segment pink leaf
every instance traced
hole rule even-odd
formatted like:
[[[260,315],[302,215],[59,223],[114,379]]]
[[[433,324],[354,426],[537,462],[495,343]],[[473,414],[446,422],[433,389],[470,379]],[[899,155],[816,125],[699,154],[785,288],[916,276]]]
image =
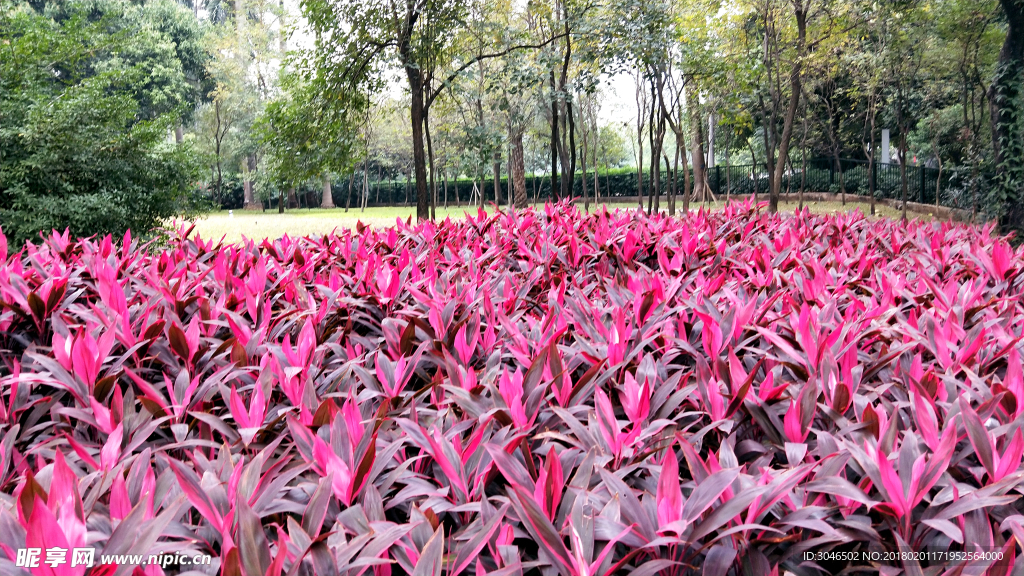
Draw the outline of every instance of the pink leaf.
[[[351,505],[352,501],[351,491],[353,479],[351,470],[339,456],[318,436],[314,436],[313,455],[317,472],[322,475],[333,474],[333,489],[335,496],[347,506]]]
[[[119,424],[109,436],[101,450],[100,461],[102,467],[104,471],[109,472],[119,460],[121,455],[121,445],[123,438],[123,425]]]
[[[651,393],[646,377],[642,385],[638,384],[632,374],[626,372],[625,376],[624,389],[620,396],[623,408],[632,423],[639,425],[646,419],[650,411],[650,397]]]
[[[610,400],[605,392],[601,388],[597,388],[595,394],[597,419],[601,433],[613,456],[617,457],[621,454],[623,437],[618,422],[615,417],[614,413]]]
[[[674,443],[666,449],[661,464],[656,497],[658,522],[660,526],[665,527],[681,520],[682,516],[683,501],[678,468],[678,460],[673,449]]]
[[[1011,473],[1016,471],[1020,468],[1024,451],[1024,440],[1021,429],[1018,427],[1014,432],[1012,438],[1007,445],[997,465],[993,480],[997,482]]]
[[[124,479],[121,474],[117,474],[113,482],[110,493],[110,501],[109,505],[110,509],[111,517],[118,520],[123,520],[130,512],[132,508],[127,491]]]
[[[548,454],[544,465],[539,473],[534,495],[535,499],[539,502],[548,519],[553,521],[562,497],[564,482],[563,472],[560,460],[552,447]]]
[[[882,482],[889,501],[895,508],[898,513],[903,516],[909,513],[909,509],[904,492],[903,485],[899,477],[894,470],[891,463],[885,454],[869,445],[868,447],[869,453],[873,453],[880,472]]]

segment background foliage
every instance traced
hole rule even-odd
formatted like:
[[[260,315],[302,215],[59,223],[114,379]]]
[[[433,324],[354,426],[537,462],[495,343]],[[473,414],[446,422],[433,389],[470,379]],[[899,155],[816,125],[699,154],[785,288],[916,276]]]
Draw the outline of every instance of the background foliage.
[[[190,15],[171,2],[151,2],[140,6],[125,2],[75,1],[49,5],[40,13],[23,4],[7,2],[0,5],[0,42],[4,57],[0,61],[0,221],[12,242],[19,243],[55,228],[70,228],[74,235],[121,233],[130,228],[145,233],[171,215],[192,212],[197,206],[193,198],[200,163],[191,145],[175,146],[167,136],[201,86],[205,53],[201,48],[199,26]]]

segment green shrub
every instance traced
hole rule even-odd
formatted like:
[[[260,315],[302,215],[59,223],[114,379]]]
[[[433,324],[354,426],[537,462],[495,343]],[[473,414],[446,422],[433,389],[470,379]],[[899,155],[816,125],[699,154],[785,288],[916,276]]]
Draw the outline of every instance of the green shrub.
[[[175,215],[189,216],[205,206],[196,196],[201,160],[187,143],[175,145],[168,141],[190,89],[175,51],[176,42],[128,2],[113,1],[105,4],[70,2],[60,5],[60,14],[38,13],[23,5],[0,4],[5,25],[0,28],[0,43],[6,50],[0,62],[0,222],[7,237],[16,245],[54,229],[69,229],[73,235],[120,234],[130,228],[136,236],[149,234]]]

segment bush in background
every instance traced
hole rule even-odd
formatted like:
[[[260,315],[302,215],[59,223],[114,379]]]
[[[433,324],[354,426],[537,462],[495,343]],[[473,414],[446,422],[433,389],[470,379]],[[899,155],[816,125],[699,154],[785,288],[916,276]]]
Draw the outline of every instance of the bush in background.
[[[0,218],[9,241],[16,245],[53,229],[70,229],[73,235],[148,233],[173,215],[191,215],[203,206],[195,194],[201,161],[189,145],[168,142],[184,106],[195,90],[185,73],[202,65],[195,48],[199,31],[190,13],[169,2],[154,2],[139,6],[123,1],[101,3],[78,1],[56,4],[40,13],[21,3],[0,2],[0,43],[4,52],[0,64]]]

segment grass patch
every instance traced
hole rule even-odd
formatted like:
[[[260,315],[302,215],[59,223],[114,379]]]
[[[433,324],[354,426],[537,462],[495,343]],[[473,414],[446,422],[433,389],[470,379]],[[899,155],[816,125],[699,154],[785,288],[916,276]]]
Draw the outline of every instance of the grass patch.
[[[343,208],[329,209],[293,209],[281,214],[275,211],[221,211],[210,213],[196,222],[195,233],[206,239],[223,239],[228,242],[238,242],[244,237],[258,240],[278,238],[286,234],[292,237],[326,234],[336,229],[354,228],[358,222],[372,226],[385,227],[395,225],[397,219],[415,218],[415,206],[368,207],[364,212],[351,208],[347,213]],[[844,206],[838,202],[806,202],[812,213],[826,213],[860,210],[866,213],[870,206],[856,202],[849,202]],[[462,218],[467,211],[475,214],[477,208],[465,206],[459,207],[437,208],[438,220]],[[880,203],[875,207],[879,217],[898,218],[901,211]],[[636,203],[591,204],[591,212],[605,205],[610,210],[636,208]],[[780,212],[793,212],[798,207],[796,202],[780,201]],[[720,202],[711,207],[718,210],[724,204]],[[691,210],[697,210],[700,204],[691,205]],[[911,219],[922,215],[907,214]]]

